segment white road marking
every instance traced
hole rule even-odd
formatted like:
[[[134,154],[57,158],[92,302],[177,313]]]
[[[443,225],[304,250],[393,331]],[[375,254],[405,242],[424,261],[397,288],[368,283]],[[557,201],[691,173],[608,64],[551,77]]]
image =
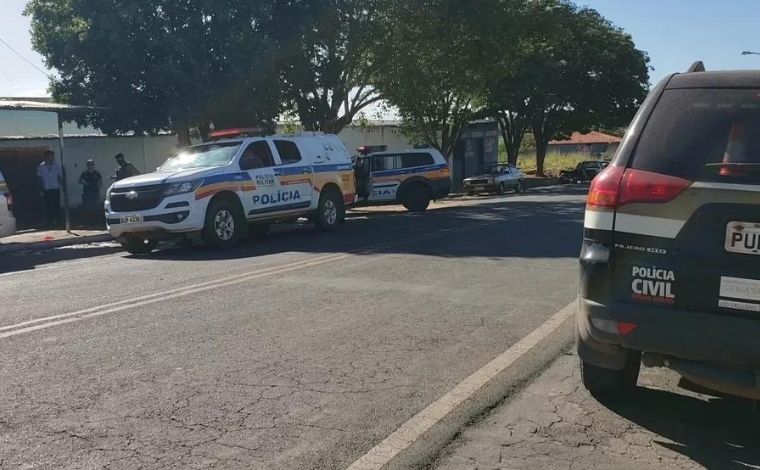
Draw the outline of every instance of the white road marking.
[[[377,470],[382,468],[397,456],[416,442],[420,437],[485,386],[497,376],[511,366],[524,355],[529,352],[562,326],[577,310],[577,301],[573,301],[555,314],[540,326],[493,360],[465,379],[436,401],[415,415],[363,456],[350,465],[347,470]]]
[[[161,302],[189,295],[245,282],[265,277],[346,259],[357,254],[369,254],[385,248],[409,244],[472,230],[484,227],[480,224],[473,226],[455,229],[447,229],[431,234],[413,236],[398,240],[374,245],[346,252],[311,258],[283,265],[258,270],[156,293],[132,298],[112,303],[68,313],[49,316],[0,327],[0,339],[2,339],[56,326],[118,312],[129,309]]]

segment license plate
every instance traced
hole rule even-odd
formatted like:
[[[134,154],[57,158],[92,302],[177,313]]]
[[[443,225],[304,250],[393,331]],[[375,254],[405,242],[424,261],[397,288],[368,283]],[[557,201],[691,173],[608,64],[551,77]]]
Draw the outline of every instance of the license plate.
[[[473,189],[476,191],[482,191],[486,188],[483,186],[475,186]]]
[[[760,223],[738,222],[729,222],[727,226],[725,244],[725,250],[729,252],[745,254],[760,255]]]
[[[141,215],[137,214],[131,214],[124,216],[120,217],[120,223],[123,224],[135,224],[142,223],[143,219]]]

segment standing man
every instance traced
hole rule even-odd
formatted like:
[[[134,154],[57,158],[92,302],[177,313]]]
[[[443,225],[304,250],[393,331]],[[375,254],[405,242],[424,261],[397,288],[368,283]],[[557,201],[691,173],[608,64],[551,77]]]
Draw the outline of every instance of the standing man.
[[[82,172],[79,179],[79,183],[83,188],[82,198],[84,217],[88,223],[93,223],[97,220],[98,214],[102,213],[102,206],[99,210],[100,196],[100,191],[102,184],[102,176],[95,168],[95,160],[89,159],[86,164],[86,170]]]
[[[60,192],[63,186],[63,176],[61,166],[55,160],[55,154],[51,149],[44,152],[44,160],[39,166],[37,170],[38,181],[40,192],[44,200],[45,210],[45,220],[47,228],[54,228],[60,224]]]
[[[121,152],[115,155],[115,159],[119,166],[116,171],[115,175],[110,178],[117,181],[134,176],[141,174],[138,169],[130,162],[126,161],[124,156]]]

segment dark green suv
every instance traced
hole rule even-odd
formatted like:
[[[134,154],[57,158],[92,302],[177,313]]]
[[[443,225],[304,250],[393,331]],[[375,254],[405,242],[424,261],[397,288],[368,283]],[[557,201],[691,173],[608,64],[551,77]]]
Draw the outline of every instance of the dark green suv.
[[[577,321],[578,347],[584,385],[594,394],[619,392],[635,385],[641,365],[670,367],[691,382],[710,389],[760,400],[760,71],[706,72],[699,62],[688,73],[669,76],[654,89],[634,119],[613,162],[592,182],[587,205],[581,261],[580,308]]]

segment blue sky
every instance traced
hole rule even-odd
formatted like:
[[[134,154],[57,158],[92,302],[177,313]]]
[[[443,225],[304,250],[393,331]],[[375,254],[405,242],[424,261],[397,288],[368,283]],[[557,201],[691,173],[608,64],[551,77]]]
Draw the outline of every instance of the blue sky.
[[[577,3],[597,9],[605,16],[632,35],[638,48],[648,52],[655,70],[651,74],[653,83],[673,71],[685,71],[694,60],[703,60],[709,69],[735,69],[760,68],[760,56],[740,56],[739,51],[746,49],[760,50],[760,0],[724,0],[720,2],[709,0],[578,0]],[[0,96],[42,96],[46,94],[47,80],[44,75],[20,59],[4,45],[0,44]],[[20,15],[27,0],[0,0],[2,11],[0,18],[0,37],[27,59],[43,68],[41,57],[31,50],[28,20]]]

